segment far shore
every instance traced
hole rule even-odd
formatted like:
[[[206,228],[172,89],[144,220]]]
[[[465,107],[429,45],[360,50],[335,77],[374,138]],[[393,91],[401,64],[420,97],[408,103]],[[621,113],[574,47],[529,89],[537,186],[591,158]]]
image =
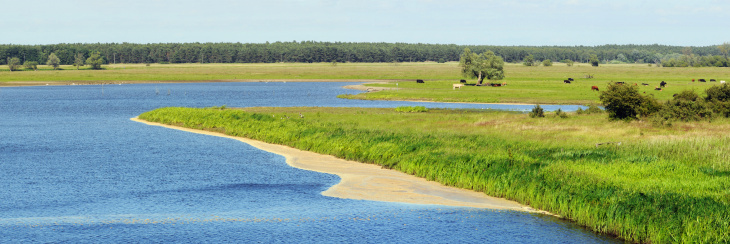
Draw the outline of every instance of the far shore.
[[[60,81],[16,81],[0,82],[0,87],[10,87],[33,86],[55,86],[78,85],[103,85],[140,84],[178,83],[201,83],[224,82],[357,82],[380,83],[388,82],[391,80],[375,80],[371,79],[355,80],[318,79],[229,79],[224,80],[133,80],[129,81],[105,80],[98,80],[86,81],[82,80]]]
[[[341,178],[340,182],[322,193],[325,196],[350,199],[419,204],[427,204],[509,210],[555,215],[548,212],[536,210],[528,206],[501,198],[490,197],[482,193],[448,186],[396,171],[385,169],[375,165],[340,159],[329,155],[324,155],[275,144],[271,144],[251,139],[231,136],[216,132],[186,128],[145,121],[133,117],[132,121],[195,133],[234,139],[248,144],[259,149],[284,156],[288,165],[296,168],[337,175]]]

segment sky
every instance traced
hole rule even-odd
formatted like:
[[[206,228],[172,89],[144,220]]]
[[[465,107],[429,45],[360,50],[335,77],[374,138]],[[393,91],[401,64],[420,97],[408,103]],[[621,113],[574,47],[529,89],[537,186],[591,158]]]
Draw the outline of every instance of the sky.
[[[380,42],[519,46],[561,46],[619,44],[656,44],[682,46],[708,46],[730,42],[730,1],[724,0],[650,0],[556,0],[495,1],[489,0],[277,0],[243,1],[223,0],[80,0],[73,1],[47,0],[22,1],[13,0],[0,0],[2,23],[0,27],[0,44],[110,43],[155,43],[222,42],[259,43],[283,41]]]

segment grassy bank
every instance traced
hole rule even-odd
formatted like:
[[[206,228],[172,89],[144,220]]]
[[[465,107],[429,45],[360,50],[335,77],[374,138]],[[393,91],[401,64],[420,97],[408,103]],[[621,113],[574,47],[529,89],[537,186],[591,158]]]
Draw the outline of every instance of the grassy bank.
[[[655,128],[643,122],[609,122],[604,115],[573,115],[566,119],[552,117],[532,119],[525,114],[463,110],[431,110],[427,112],[399,113],[392,109],[336,108],[248,108],[243,110],[219,109],[162,108],[139,115],[144,120],[217,131],[363,162],[376,164],[450,185],[483,192],[490,195],[511,199],[564,216],[596,231],[615,235],[634,242],[730,242],[730,162],[730,136],[723,132],[730,130],[730,120],[718,120],[708,123],[677,124],[670,128]],[[622,142],[599,145],[605,142]]]

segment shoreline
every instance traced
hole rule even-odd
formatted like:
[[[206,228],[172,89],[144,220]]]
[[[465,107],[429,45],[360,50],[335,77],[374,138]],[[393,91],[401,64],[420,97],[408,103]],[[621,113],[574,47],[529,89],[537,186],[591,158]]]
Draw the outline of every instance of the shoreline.
[[[219,80],[93,80],[89,81],[81,80],[59,81],[12,81],[0,82],[0,87],[14,87],[37,86],[55,86],[78,85],[110,85],[133,84],[147,84],[170,83],[202,83],[225,82],[357,82],[380,83],[388,82],[392,80],[367,79],[353,80],[323,79],[229,79],[223,79]]]
[[[549,212],[537,210],[513,201],[489,196],[483,193],[454,187],[445,186],[438,183],[394,170],[384,169],[379,166],[341,159],[328,155],[324,155],[275,144],[271,144],[251,139],[226,135],[222,133],[187,128],[151,122],[134,118],[129,119],[141,123],[189,132],[227,138],[237,140],[264,151],[284,156],[288,165],[295,168],[337,175],[341,178],[340,182],[320,194],[325,196],[350,199],[390,202],[439,205],[518,211],[558,216]]]

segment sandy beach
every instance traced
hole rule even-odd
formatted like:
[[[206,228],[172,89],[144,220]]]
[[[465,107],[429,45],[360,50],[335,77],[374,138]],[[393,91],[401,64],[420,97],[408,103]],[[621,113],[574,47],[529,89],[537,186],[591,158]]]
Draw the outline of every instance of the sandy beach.
[[[379,166],[350,161],[284,146],[238,137],[231,136],[220,133],[186,128],[145,121],[133,117],[132,121],[195,133],[234,139],[248,144],[262,150],[284,156],[288,165],[296,168],[337,175],[341,178],[340,182],[322,193],[322,195],[340,198],[419,204],[428,204],[511,210],[540,213],[553,215],[547,212],[536,210],[513,201],[488,196],[482,193],[453,187],[444,186],[436,182],[430,181],[393,170],[384,169]]]

